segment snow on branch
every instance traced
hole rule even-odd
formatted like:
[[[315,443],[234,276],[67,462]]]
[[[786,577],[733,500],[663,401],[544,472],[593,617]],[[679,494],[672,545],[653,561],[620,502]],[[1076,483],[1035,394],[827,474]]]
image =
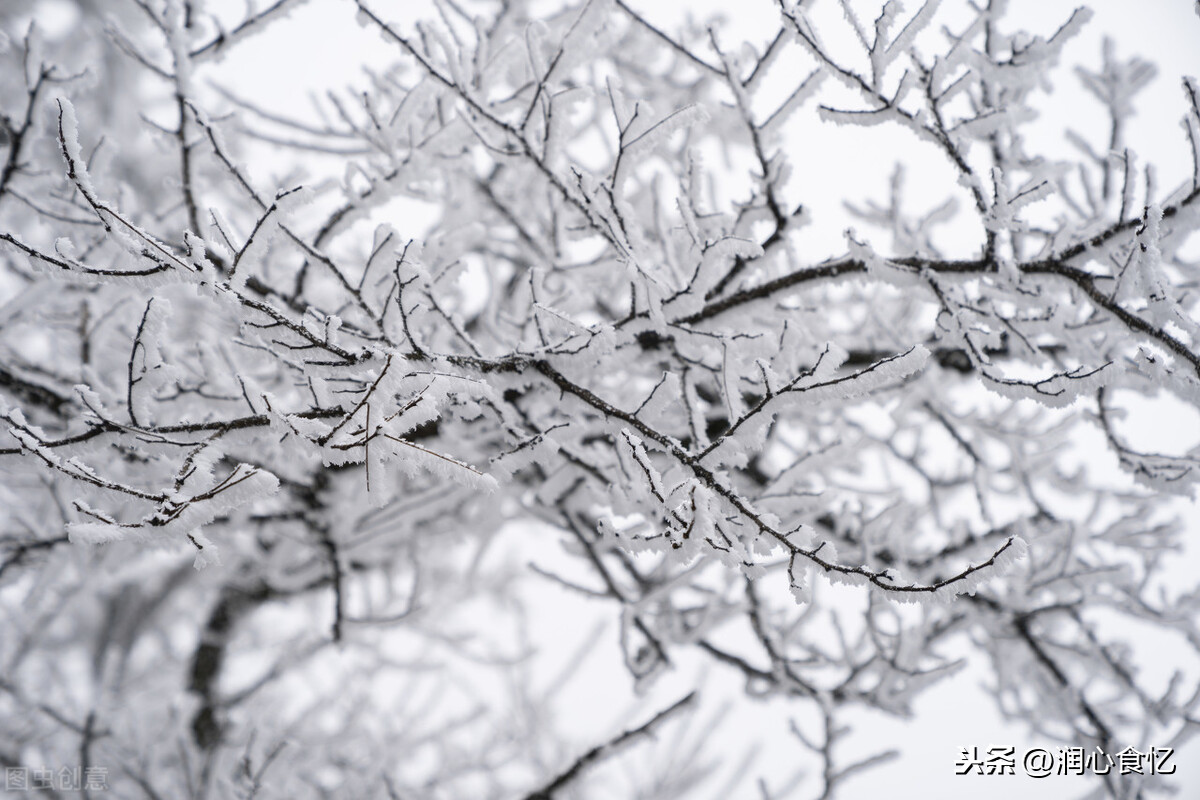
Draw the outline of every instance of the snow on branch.
[[[322,4],[276,0],[235,10],[190,0],[79,3],[56,33],[10,30],[15,11],[0,14],[0,356],[0,590],[22,608],[0,657],[23,666],[0,680],[0,714],[46,717],[34,740],[17,731],[11,752],[111,765],[116,795],[212,796],[227,779],[249,798],[299,798],[334,786],[342,796],[552,796],[623,777],[617,793],[689,797],[709,774],[692,769],[724,724],[666,725],[683,707],[708,708],[691,689],[572,752],[546,746],[588,658],[623,663],[631,691],[650,692],[712,663],[722,692],[744,692],[797,719],[793,745],[826,796],[892,756],[848,752],[842,710],[903,717],[965,662],[944,655],[951,636],[992,668],[991,690],[1006,713],[1088,747],[1185,734],[1200,702],[1179,677],[1164,695],[1130,667],[1125,632],[1158,628],[1187,643],[1178,674],[1197,674],[1200,595],[1171,569],[1186,530],[1177,513],[1200,479],[1200,308],[1194,248],[1200,224],[1200,84],[1185,77],[1176,110],[1142,107],[1157,68],[1116,39],[1073,75],[1058,62],[1089,33],[1086,9],[1040,23],[1006,3],[784,2],[740,43],[724,27],[630,0]],[[260,82],[294,55],[319,58],[329,80],[298,105]],[[1177,174],[1157,163],[1170,144],[1141,141],[1147,129],[1165,131],[1193,157]],[[1051,131],[1044,109],[1071,100],[1092,105],[1071,131]],[[798,788],[761,761],[763,797]],[[670,734],[678,760],[629,744]],[[579,650],[545,673],[560,644]]]

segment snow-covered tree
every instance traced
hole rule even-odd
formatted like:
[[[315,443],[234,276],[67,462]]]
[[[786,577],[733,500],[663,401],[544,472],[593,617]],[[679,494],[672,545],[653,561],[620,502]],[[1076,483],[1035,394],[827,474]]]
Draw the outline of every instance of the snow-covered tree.
[[[83,0],[0,7],[0,589],[0,762],[102,768],[118,797],[709,797],[728,776],[724,797],[830,797],[891,755],[845,745],[847,715],[908,716],[915,698],[970,663],[988,665],[995,704],[1039,740],[1114,755],[1126,747],[1180,747],[1200,723],[1200,593],[1174,569],[1185,543],[1180,510],[1200,479],[1200,317],[1196,247],[1200,218],[1200,82],[1185,76],[1177,108],[1149,109],[1192,153],[1191,172],[1160,176],[1135,156],[1126,125],[1156,68],[1107,41],[1098,68],[1060,65],[1063,48],[1089,24],[1085,8],[1042,23],[1005,15],[1008,2],[781,0],[771,26],[742,44],[716,24],[656,25],[635,0],[467,2]],[[272,72],[290,17],[318,13],[356,21],[390,56],[304,107],[246,99],[242,90]],[[749,763],[704,703],[713,694],[791,717],[790,757]],[[608,652],[625,665],[603,678],[645,698],[624,718],[553,700]],[[850,175],[867,146],[896,162],[884,193],[810,191],[805,176],[830,160]],[[1081,88],[1108,120],[1103,129],[1047,131],[1038,110]],[[1096,797],[1150,797],[1169,788],[1169,777],[1113,770],[1077,783]],[[1162,686],[1141,673],[1133,644],[1150,627],[1176,641]],[[803,131],[842,125],[847,143],[835,151],[806,146]],[[256,52],[262,73],[221,71],[229,58]],[[1167,453],[1137,436],[1174,425]],[[341,62],[359,53],[334,45],[307,58]],[[588,614],[554,616],[579,596]]]

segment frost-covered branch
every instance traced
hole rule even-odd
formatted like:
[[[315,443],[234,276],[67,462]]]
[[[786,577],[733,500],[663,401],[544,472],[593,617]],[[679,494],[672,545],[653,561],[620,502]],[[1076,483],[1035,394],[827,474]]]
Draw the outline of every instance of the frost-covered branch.
[[[1196,727],[1199,592],[1170,582],[1186,544],[1177,514],[1199,477],[1200,329],[1194,242],[1200,219],[1200,90],[1186,77],[1176,109],[1141,107],[1156,67],[1098,40],[1099,61],[1074,72],[1060,65],[1067,41],[1090,35],[1084,8],[1050,25],[1016,18],[999,0],[974,6],[788,2],[744,44],[715,22],[683,20],[634,0],[492,3],[438,0],[423,12],[362,0],[343,6],[279,0],[235,10],[189,0],[93,0],[59,28],[11,30],[17,12],[0,10],[0,223],[0,572],[1,714],[41,710],[30,726],[0,735],[0,754],[110,764],[117,793],[205,798],[233,790],[250,796],[541,797],[570,793],[703,797],[729,734],[714,707],[758,697],[764,735],[799,736],[798,777],[750,751],[724,791],[830,797],[892,757],[860,749],[849,714],[905,717],[971,658],[989,665],[997,707],[1041,736],[1090,747],[1184,740]],[[646,696],[682,680],[683,689],[631,718],[650,721],[591,748],[559,745],[576,694]],[[305,108],[263,88],[241,55],[284,72],[293,53],[319,53],[331,76]],[[1177,176],[1151,169],[1159,144],[1140,141],[1133,113],[1184,118],[1176,137],[1194,158]],[[845,137],[895,160],[878,176],[826,169],[863,154],[810,145],[806,126],[861,125]],[[1128,631],[1156,628],[1182,643],[1166,689],[1139,673]],[[1051,131],[1037,111],[1062,100],[1064,72],[1102,112],[1097,130]],[[344,50],[303,33],[333,20],[359,23]],[[619,666],[610,686],[593,686],[589,658]],[[686,705],[712,724],[663,725]],[[1089,787],[1119,798],[1129,782],[1113,779]],[[334,76],[343,59],[373,62]],[[1145,441],[1157,424],[1175,435]]]

